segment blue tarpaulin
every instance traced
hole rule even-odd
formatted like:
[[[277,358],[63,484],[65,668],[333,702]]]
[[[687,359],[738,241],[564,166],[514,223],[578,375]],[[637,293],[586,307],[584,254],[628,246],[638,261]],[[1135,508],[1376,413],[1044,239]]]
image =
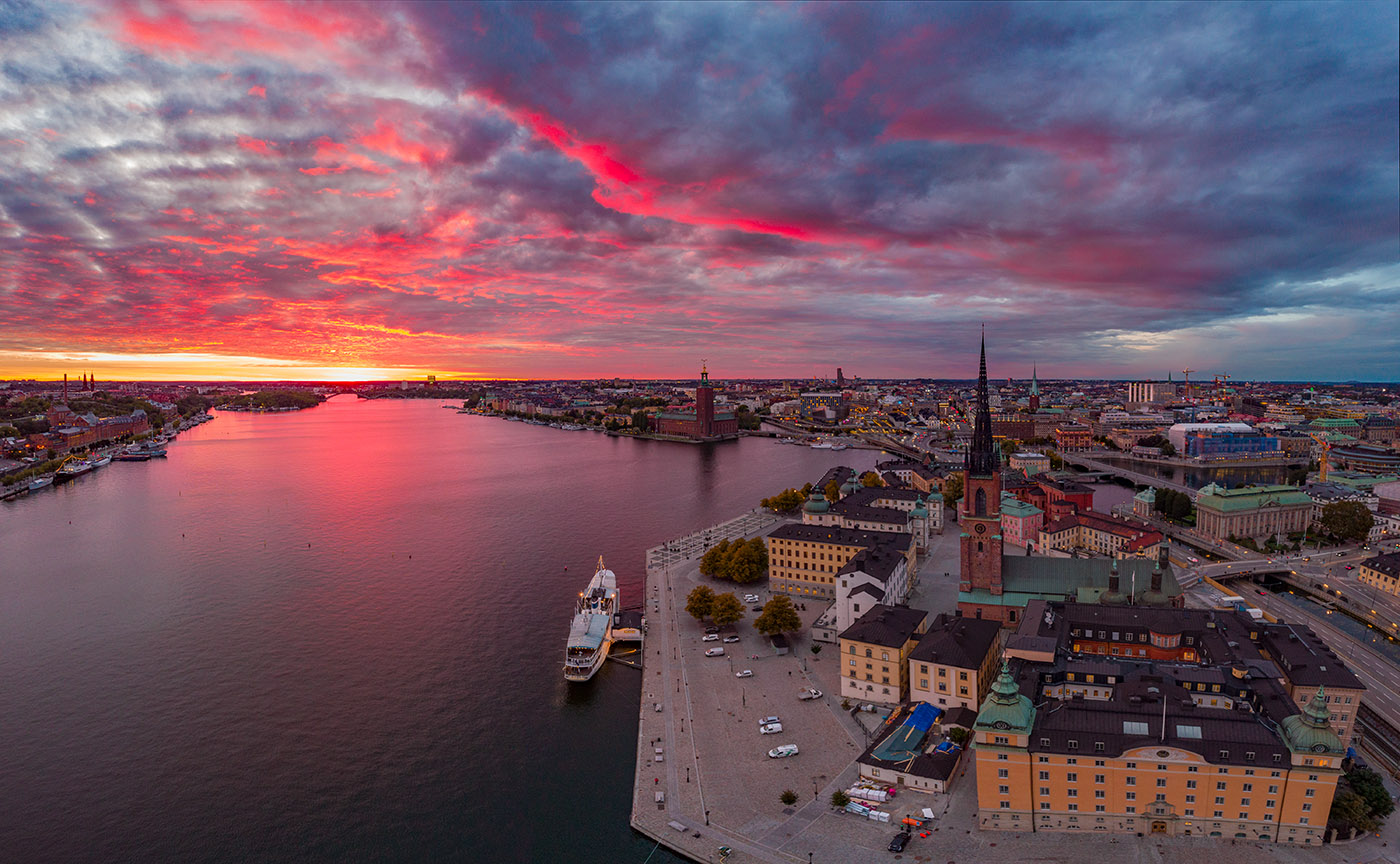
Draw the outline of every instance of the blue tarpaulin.
[[[918,756],[921,752],[920,747],[929,729],[943,713],[943,709],[925,703],[921,703],[910,712],[898,729],[894,732],[872,752],[872,756],[883,761],[896,762],[903,762]]]

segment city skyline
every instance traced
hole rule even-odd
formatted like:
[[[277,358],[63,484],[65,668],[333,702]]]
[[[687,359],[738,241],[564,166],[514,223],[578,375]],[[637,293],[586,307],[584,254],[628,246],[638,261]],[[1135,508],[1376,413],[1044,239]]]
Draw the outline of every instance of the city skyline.
[[[802,378],[842,367],[865,378],[974,378],[977,329],[984,322],[997,359],[992,377],[1157,379],[1186,366],[1243,380],[1384,381],[1400,367],[1400,71],[1395,4],[885,5],[48,4],[7,2],[0,11],[0,377],[53,377],[87,370],[106,380],[347,380],[421,378],[689,378],[705,356],[718,378]]]

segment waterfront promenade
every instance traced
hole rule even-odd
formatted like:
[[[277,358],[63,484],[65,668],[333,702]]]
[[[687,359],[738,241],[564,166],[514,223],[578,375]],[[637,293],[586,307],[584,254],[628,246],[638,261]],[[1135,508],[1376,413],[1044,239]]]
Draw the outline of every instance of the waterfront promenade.
[[[1315,849],[1181,837],[1174,838],[977,831],[975,777],[965,772],[948,795],[904,791],[883,809],[892,814],[891,823],[879,823],[834,810],[828,804],[832,791],[849,787],[857,777],[856,758],[866,745],[869,734],[835,696],[840,668],[832,645],[813,655],[805,630],[792,640],[792,653],[778,657],[752,628],[752,610],[737,627],[741,642],[724,644],[724,657],[705,657],[702,625],[684,612],[686,594],[698,583],[721,587],[698,573],[698,560],[706,548],[724,538],[761,536],[785,519],[757,510],[648,550],[645,599],[648,627],[640,701],[632,827],[693,862],[858,863],[898,860],[960,864],[991,862],[1074,862],[1097,858],[1126,862],[1194,861],[1205,855],[1228,854],[1236,864],[1323,862],[1327,864],[1400,864],[1400,820],[1382,830],[1385,836]],[[956,530],[935,538],[910,604],[937,613],[956,595]],[[886,850],[901,817],[926,809],[936,813],[925,838],[917,834],[900,857]],[[779,715],[785,729],[780,735],[759,735],[758,718]],[[798,756],[769,760],[766,751],[780,743],[799,744]],[[826,605],[817,601],[798,611],[807,627]],[[797,690],[808,685],[824,691],[822,700],[798,701]],[[735,588],[769,598],[765,582]],[[778,796],[787,788],[798,794],[797,804],[784,807]],[[735,671],[753,670],[753,677],[735,678]]]

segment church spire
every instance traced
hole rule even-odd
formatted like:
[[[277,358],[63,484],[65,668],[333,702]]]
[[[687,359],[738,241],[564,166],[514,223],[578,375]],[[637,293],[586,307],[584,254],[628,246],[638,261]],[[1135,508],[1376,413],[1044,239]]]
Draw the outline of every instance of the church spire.
[[[1030,395],[1039,395],[1037,375],[1037,372],[1035,364],[1033,364],[1033,373],[1030,391]]]
[[[967,454],[966,467],[969,474],[977,476],[989,476],[995,473],[999,466],[1000,460],[994,446],[991,430],[985,347],[985,335],[981,341],[980,363],[976,397],[977,405],[972,440]]]

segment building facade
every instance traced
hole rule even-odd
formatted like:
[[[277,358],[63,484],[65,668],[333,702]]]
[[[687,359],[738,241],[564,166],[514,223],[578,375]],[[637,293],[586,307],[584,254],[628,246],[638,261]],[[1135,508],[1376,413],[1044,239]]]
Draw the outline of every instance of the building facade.
[[[1272,663],[1263,642],[1265,626],[1234,613],[1187,610],[1081,607],[1074,604],[1039,604],[1007,645],[1006,655],[1017,663],[1015,674],[1005,665],[975,724],[980,828],[994,830],[1126,833],[1225,838],[1320,846],[1346,747],[1331,725],[1327,692],[1315,686],[1299,706],[1279,681],[1292,673]],[[1072,645],[1092,643],[1116,647],[1100,660],[1078,658]]]
[[[708,378],[707,369],[702,367],[701,377],[696,389],[694,412],[669,412],[656,415],[657,433],[696,440],[715,440],[738,437],[738,421],[734,413],[715,413],[714,390]]]
[[[899,705],[908,698],[908,657],[925,629],[927,613],[921,610],[880,604],[872,608],[838,637],[841,661],[841,697],[848,699]]]
[[[915,572],[915,549],[912,536],[907,533],[856,530],[824,525],[785,524],[776,528],[765,537],[769,560],[769,586],[771,591],[801,597],[836,599],[837,577],[848,562],[864,549],[892,549],[905,558],[907,573]]]
[[[1134,557],[1156,558],[1163,538],[1159,532],[1141,523],[1086,510],[1077,512],[1051,522],[1041,529],[1037,549],[1042,555],[1053,552],[1072,553],[1085,553],[1119,558]]]
[[[930,624],[909,656],[910,701],[927,703],[944,709],[961,707],[976,711],[986,697],[997,672],[1002,644],[1007,633],[997,622],[939,614]]]
[[[1226,490],[1213,485],[1201,489],[1197,499],[1197,530],[1209,537],[1223,540],[1229,538],[1256,538],[1305,531],[1311,523],[1312,501],[1306,494],[1294,487],[1279,485]]]

